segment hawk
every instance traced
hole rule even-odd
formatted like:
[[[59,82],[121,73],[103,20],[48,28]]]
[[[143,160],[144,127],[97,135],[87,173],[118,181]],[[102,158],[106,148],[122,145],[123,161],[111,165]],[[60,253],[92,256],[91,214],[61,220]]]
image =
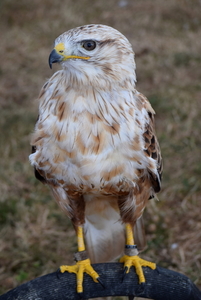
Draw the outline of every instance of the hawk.
[[[154,270],[155,264],[141,259],[138,255],[139,250],[143,249],[145,243],[142,217],[143,211],[149,199],[154,197],[155,193],[160,192],[162,166],[159,145],[155,134],[154,123],[154,111],[146,97],[137,91],[135,87],[136,80],[134,54],[131,45],[125,36],[118,31],[108,26],[93,24],[75,28],[64,33],[55,40],[54,48],[49,57],[49,65],[59,62],[62,66],[62,70],[57,71],[43,86],[39,96],[39,114],[31,142],[33,151],[30,157],[30,161],[35,170],[35,174],[38,179],[49,186],[58,204],[71,220],[76,232],[78,245],[78,251],[75,255],[76,262],[74,266],[60,266],[60,272],[74,272],[77,276],[77,292],[82,293],[83,273],[87,273],[97,282],[101,283],[101,279],[90,263],[111,261],[122,255],[120,261],[124,263],[125,273],[129,272],[131,266],[134,266],[138,275],[140,284],[145,282],[142,266],[148,266]],[[87,253],[85,247],[85,240],[87,245]]]

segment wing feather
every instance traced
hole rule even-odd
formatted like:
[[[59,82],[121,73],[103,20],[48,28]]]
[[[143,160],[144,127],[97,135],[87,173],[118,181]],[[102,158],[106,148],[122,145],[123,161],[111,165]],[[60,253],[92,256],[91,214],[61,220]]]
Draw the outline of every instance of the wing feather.
[[[157,162],[157,173],[153,172],[153,170],[149,169],[148,171],[150,175],[151,182],[155,193],[159,192],[161,188],[161,182],[163,166],[160,148],[156,135],[155,130],[155,126],[154,117],[155,113],[150,103],[146,97],[141,94],[140,93],[140,98],[144,101],[144,105],[147,111],[149,116],[148,121],[145,125],[145,130],[143,135],[144,139],[144,151],[147,156],[153,159]]]

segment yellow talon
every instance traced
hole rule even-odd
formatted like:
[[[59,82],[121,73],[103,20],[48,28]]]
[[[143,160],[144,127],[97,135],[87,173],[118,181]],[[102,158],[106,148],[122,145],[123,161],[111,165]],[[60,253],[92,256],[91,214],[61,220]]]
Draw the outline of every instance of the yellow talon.
[[[137,276],[138,274],[139,282],[140,284],[145,282],[145,279],[144,274],[142,269],[143,265],[145,267],[149,267],[153,270],[156,269],[156,264],[142,259],[138,256],[137,255],[133,256],[124,255],[120,260],[121,263],[124,263],[124,268],[128,268],[127,269],[126,273],[129,273],[131,265],[132,266],[134,266],[136,271]]]
[[[86,258],[87,259],[84,259],[83,254],[83,252],[85,252],[85,247],[83,234],[83,230],[82,226],[78,226],[76,231],[78,244],[78,252],[74,254],[79,254],[79,257],[75,258],[76,260],[77,261],[75,265],[71,266],[64,265],[60,266],[60,272],[62,273],[67,272],[76,274],[77,286],[77,293],[82,293],[83,291],[83,281],[84,273],[86,273],[93,278],[94,281],[98,283],[99,282],[101,283],[99,278],[99,281],[97,280],[99,277],[98,273],[95,271],[91,265],[90,259]],[[81,252],[82,254],[80,257]],[[87,258],[86,253],[85,255]]]
[[[145,279],[142,267],[150,267],[152,270],[156,269],[156,264],[142,259],[137,255],[138,253],[137,247],[134,243],[134,239],[133,228],[131,225],[132,224],[127,223],[126,226],[126,250],[128,250],[130,255],[124,255],[120,260],[120,262],[124,263],[124,268],[126,268],[126,273],[129,273],[131,266],[134,266],[139,279],[139,283],[145,283]],[[128,254],[128,251],[127,252],[126,254]]]
[[[87,259],[79,261],[74,266],[70,266],[64,265],[60,266],[60,269],[61,273],[67,272],[71,273],[75,273],[77,278],[77,291],[78,293],[82,293],[83,291],[83,274],[86,273],[92,277],[95,282],[98,282],[97,278],[99,278],[99,276],[97,272],[92,268],[91,264],[90,259]]]

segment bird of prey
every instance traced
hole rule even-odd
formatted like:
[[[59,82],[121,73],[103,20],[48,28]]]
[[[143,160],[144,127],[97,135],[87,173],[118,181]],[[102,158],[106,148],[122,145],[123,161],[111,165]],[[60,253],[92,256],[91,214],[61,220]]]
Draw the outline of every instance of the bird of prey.
[[[80,294],[83,290],[83,272],[87,273],[97,282],[102,282],[99,276],[90,263],[111,261],[122,255],[120,261],[124,262],[125,272],[129,272],[131,266],[134,266],[138,275],[140,284],[145,282],[142,266],[148,266],[154,270],[155,264],[140,258],[137,253],[143,248],[145,243],[142,217],[143,211],[148,201],[160,190],[162,165],[159,145],[155,134],[154,123],[154,111],[146,97],[137,91],[135,85],[136,80],[134,54],[131,45],[125,36],[111,27],[103,25],[91,24],[72,29],[59,36],[49,57],[49,65],[60,63],[62,68],[53,75],[43,86],[39,96],[39,114],[31,142],[33,151],[30,157],[30,163],[34,166],[36,178],[49,186],[58,204],[71,220],[76,232],[78,244],[78,251],[75,255],[76,264],[72,266],[60,266],[60,272],[74,272],[77,276],[77,290]],[[87,252],[84,246],[86,240]]]

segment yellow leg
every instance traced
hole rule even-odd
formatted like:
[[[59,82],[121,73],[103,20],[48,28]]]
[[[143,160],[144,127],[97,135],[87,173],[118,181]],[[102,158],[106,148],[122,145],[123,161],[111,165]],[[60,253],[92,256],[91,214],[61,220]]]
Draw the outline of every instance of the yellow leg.
[[[134,245],[134,241],[133,232],[131,225],[127,223],[126,226],[126,244],[129,245]]]
[[[78,293],[82,293],[83,291],[83,281],[84,273],[86,273],[92,277],[95,282],[98,282],[99,275],[98,274],[92,267],[91,264],[90,259],[86,258],[87,259],[79,259],[76,264],[77,265],[72,266],[68,266],[66,265],[60,266],[60,272],[63,273],[67,271],[67,272],[71,273],[75,273],[77,277],[77,291]],[[80,226],[78,226],[77,231],[78,252],[78,256],[80,251],[81,252],[85,251],[85,247],[83,233],[83,228]]]
[[[83,228],[80,226],[78,226],[77,231],[77,237],[78,251],[84,251],[85,249],[84,239],[83,232]]]
[[[132,266],[134,266],[139,279],[139,282],[140,284],[145,282],[145,279],[142,267],[149,267],[154,270],[155,268],[156,270],[156,264],[142,259],[137,255],[138,253],[137,248],[134,244],[134,239],[133,232],[132,228],[130,224],[126,224],[126,247],[128,251],[132,255],[124,255],[119,261],[124,263],[124,268],[126,268],[126,273],[129,273],[131,265]]]

